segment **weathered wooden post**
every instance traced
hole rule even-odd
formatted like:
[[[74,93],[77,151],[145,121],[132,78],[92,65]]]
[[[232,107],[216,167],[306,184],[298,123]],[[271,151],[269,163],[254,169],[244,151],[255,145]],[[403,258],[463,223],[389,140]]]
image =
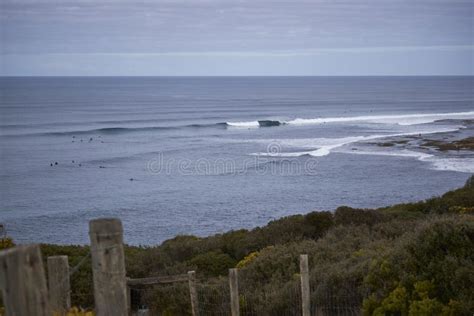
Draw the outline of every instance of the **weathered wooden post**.
[[[52,256],[47,258],[48,276],[48,283],[50,306],[53,313],[59,313],[59,315],[63,315],[69,310],[71,306],[70,299],[70,284],[69,271],[68,256]]]
[[[239,316],[240,314],[239,298],[238,281],[238,270],[235,268],[231,269],[229,269],[229,277],[230,291],[230,295],[231,303],[230,301],[231,309],[231,316]]]
[[[192,314],[193,316],[197,316],[199,315],[198,306],[198,299],[196,287],[195,271],[188,271],[188,279],[190,295]]]
[[[302,315],[305,316],[310,316],[311,307],[310,304],[310,294],[309,275],[308,260],[308,256],[307,254],[303,254],[301,255],[300,256],[300,268],[301,286],[302,308]]]
[[[105,218],[90,221],[89,225],[91,245],[91,252],[93,275],[94,290],[95,310],[97,316],[107,316],[111,315],[118,316],[127,316],[127,305],[126,276],[124,255],[123,242],[123,230],[121,220],[113,218]]]
[[[3,295],[3,302],[5,306],[6,315],[21,315],[44,316],[51,316],[51,313],[48,298],[48,293],[40,249],[39,245],[20,245],[0,252],[0,285]]]

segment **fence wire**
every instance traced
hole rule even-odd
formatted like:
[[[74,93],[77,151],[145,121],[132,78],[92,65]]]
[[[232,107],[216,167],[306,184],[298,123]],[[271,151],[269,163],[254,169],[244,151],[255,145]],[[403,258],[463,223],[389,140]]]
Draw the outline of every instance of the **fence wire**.
[[[239,270],[239,285],[240,307],[240,314],[244,316],[260,316],[273,315],[292,316],[301,315],[301,291],[299,279],[294,277],[293,275],[284,277],[278,283],[270,284],[263,280],[255,280],[253,275],[249,275],[244,268],[243,270]]]
[[[282,280],[276,284],[271,285],[261,281],[257,281],[246,275],[245,270],[239,270],[238,274],[240,315],[245,316],[294,316],[302,314],[301,299],[301,283],[298,275],[294,275],[288,280]],[[323,280],[327,280],[321,272],[315,275],[313,270],[310,281],[311,316],[352,316],[361,315],[362,302],[365,297],[360,288],[360,282],[347,283],[347,280],[340,284],[328,284]],[[191,315],[191,305],[188,281],[169,284],[162,284],[150,286],[137,286],[130,289],[131,310],[138,314],[151,316],[156,315]],[[203,316],[207,315],[224,316],[230,315],[230,293],[228,277],[208,282],[196,280],[196,288],[198,303],[198,315]],[[87,309],[94,309],[94,298],[93,289],[85,289],[83,285],[80,291],[76,290],[76,277],[86,274],[92,279],[90,252],[75,261],[75,265],[70,269],[71,285],[71,299],[72,305]]]
[[[215,283],[205,283],[197,282],[196,287],[198,299],[198,309],[199,315],[227,316],[230,314],[230,293],[229,284],[227,279],[222,279]]]
[[[253,292],[248,292],[242,289],[240,296],[240,315],[245,316],[261,316],[271,315],[294,316],[301,316],[301,293],[299,284],[296,283],[292,283],[277,289],[271,289],[267,287],[263,287]]]
[[[157,315],[191,315],[191,309],[188,282],[179,282],[178,283],[162,284],[137,286],[131,287],[130,295],[131,309],[135,314],[151,316]]]
[[[311,306],[311,315],[338,316],[356,316],[361,315],[363,297],[364,296],[360,288],[360,284],[356,282],[348,282],[346,281],[340,284],[328,284],[323,281],[318,281],[323,279],[316,276],[312,281],[310,288]]]

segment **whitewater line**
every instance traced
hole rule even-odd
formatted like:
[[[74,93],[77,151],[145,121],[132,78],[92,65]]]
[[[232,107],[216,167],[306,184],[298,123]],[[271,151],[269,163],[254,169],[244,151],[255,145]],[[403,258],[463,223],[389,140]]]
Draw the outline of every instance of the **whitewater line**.
[[[377,139],[381,139],[385,138],[407,136],[420,135],[440,133],[453,132],[459,130],[459,128],[453,128],[449,129],[443,129],[428,131],[422,131],[401,133],[389,134],[382,135],[382,134],[366,136],[359,136],[340,138],[336,138],[333,140],[341,140],[334,144],[319,146],[321,147],[315,150],[298,152],[282,153],[283,152],[271,153],[267,152],[263,153],[252,153],[251,155],[266,157],[298,157],[307,155],[315,157],[320,157],[325,156],[330,154],[332,150],[343,146],[348,144],[365,141]]]
[[[399,115],[369,115],[363,116],[341,117],[313,118],[297,118],[289,121],[265,120],[247,121],[225,122],[226,125],[231,127],[250,128],[254,128],[270,126],[287,125],[313,125],[329,123],[354,122],[362,121],[381,123],[389,123],[401,125],[413,125],[429,123],[445,119],[474,119],[474,111],[468,111],[466,112],[436,113],[401,114]],[[268,124],[268,122],[273,122],[272,124]]]

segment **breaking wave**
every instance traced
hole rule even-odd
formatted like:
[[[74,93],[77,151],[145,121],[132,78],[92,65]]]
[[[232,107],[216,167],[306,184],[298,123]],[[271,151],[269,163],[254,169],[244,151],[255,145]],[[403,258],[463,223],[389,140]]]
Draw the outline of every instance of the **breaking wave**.
[[[459,158],[455,157],[451,158],[445,157],[441,157],[421,152],[408,150],[401,150],[397,151],[392,151],[388,152],[384,151],[349,151],[343,152],[348,154],[369,155],[385,156],[414,158],[420,161],[429,163],[430,169],[442,171],[452,171],[468,173],[474,173],[474,158],[468,157]]]
[[[386,115],[357,116],[347,117],[308,118],[298,118],[286,121],[282,120],[266,120],[244,121],[232,121],[215,123],[163,126],[122,127],[121,126],[69,131],[59,131],[5,134],[1,136],[25,136],[36,135],[53,136],[76,135],[101,134],[118,134],[148,131],[161,131],[181,129],[204,128],[218,128],[222,129],[231,128],[246,128],[275,127],[285,125],[292,125],[296,126],[313,125],[331,123],[358,122],[366,122],[387,124],[410,125],[414,125],[430,123],[442,120],[459,120],[474,119],[474,111],[467,112],[440,113],[422,114]],[[0,127],[3,132],[11,128],[8,124]]]
[[[276,120],[257,120],[259,121],[235,122],[226,122],[225,124],[230,127],[247,128],[268,127],[278,126],[286,124],[285,122]]]
[[[389,115],[377,115],[359,116],[343,117],[299,118],[287,121],[269,120],[254,121],[234,122],[225,122],[228,126],[248,128],[287,125],[314,125],[330,123],[359,122],[367,122],[391,124],[405,125],[414,125],[430,123],[437,121],[451,119],[474,119],[474,111],[469,111],[467,112],[437,113],[431,113],[425,114],[421,113],[417,114]]]
[[[368,141],[373,140],[393,137],[414,136],[414,135],[453,132],[458,130],[458,128],[440,128],[435,130],[421,130],[413,132],[386,134],[377,134],[365,136],[357,136],[338,138],[325,138],[303,139],[274,140],[273,142],[284,146],[308,148],[318,148],[309,150],[294,152],[267,152],[253,153],[252,155],[267,157],[294,157],[307,156],[320,157],[328,155],[335,149],[353,143]]]

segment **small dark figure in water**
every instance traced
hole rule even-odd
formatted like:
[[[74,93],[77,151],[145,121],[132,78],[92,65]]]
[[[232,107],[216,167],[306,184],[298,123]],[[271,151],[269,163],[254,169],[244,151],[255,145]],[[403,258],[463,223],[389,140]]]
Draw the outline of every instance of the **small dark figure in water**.
[[[79,164],[79,167],[83,166],[81,165],[83,164]]]
[[[55,162],[55,165],[58,165],[58,162]]]
[[[74,159],[73,161],[72,159],[72,163],[75,163]]]
[[[129,179],[130,181],[134,181],[134,179],[132,178]]]
[[[53,165],[53,163],[50,163],[51,168]]]
[[[93,139],[92,136],[89,140],[90,143]]]

